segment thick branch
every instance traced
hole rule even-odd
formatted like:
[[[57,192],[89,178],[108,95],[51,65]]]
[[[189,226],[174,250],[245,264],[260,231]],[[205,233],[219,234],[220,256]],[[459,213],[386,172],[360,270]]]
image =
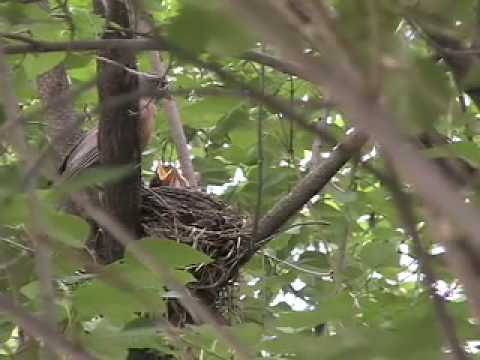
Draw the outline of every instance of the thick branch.
[[[301,77],[301,70],[296,64],[285,61],[278,58],[261,52],[255,51],[247,51],[241,55],[241,59],[256,62],[263,65],[270,67],[280,72],[290,75]]]
[[[321,165],[313,169],[294,187],[290,193],[275,204],[272,208],[260,221],[258,226],[257,239],[259,242],[271,236],[305,205],[315,195],[332,179],[351,157],[357,153],[367,140],[366,136],[355,131],[334,149],[328,158],[323,161]]]
[[[368,91],[368,82],[362,72],[356,66],[338,39],[334,28],[322,14],[314,27],[309,23],[310,28],[317,28],[321,30],[320,39],[324,39],[338,56],[333,57],[336,62],[305,56],[298,34],[297,28],[304,28],[303,19],[296,19],[294,14],[290,15],[298,22],[294,24],[285,20],[277,8],[287,6],[282,2],[266,1],[257,3],[234,0],[229,0],[237,12],[243,14],[257,30],[261,34],[277,46],[288,59],[302,67],[302,72],[315,84],[328,90],[334,100],[347,115],[354,125],[372,135],[381,145],[403,177],[412,184],[427,206],[449,217],[456,226],[467,235],[468,255],[478,263],[480,256],[480,225],[478,221],[480,214],[478,209],[466,204],[463,198],[432,163],[421,156],[415,147],[404,140],[397,126],[395,117],[380,97],[374,96]],[[463,283],[473,305],[476,316],[480,316],[480,294],[461,270],[453,269]],[[322,43],[312,37],[313,46],[321,47]],[[457,264],[471,270],[472,263]],[[315,2],[315,7],[324,7],[323,2]],[[454,238],[456,244],[461,241]]]
[[[65,42],[59,42],[39,41],[28,38],[28,44],[5,46],[5,53],[13,55],[15,54],[36,53],[63,52],[76,52],[101,50],[126,49],[133,51],[144,51],[148,50],[165,51],[170,50],[169,46],[156,39],[110,39],[88,40]],[[287,62],[273,56],[256,51],[247,51],[240,56],[240,59],[256,62],[272,68],[283,73],[301,77],[299,67],[293,63]]]
[[[100,40],[88,40],[64,42],[33,41],[28,44],[20,45],[5,46],[4,49],[5,54],[45,53],[54,52],[73,52],[86,51],[109,50],[128,50],[132,51],[153,50],[163,51],[168,49],[158,41],[153,39],[102,39]]]

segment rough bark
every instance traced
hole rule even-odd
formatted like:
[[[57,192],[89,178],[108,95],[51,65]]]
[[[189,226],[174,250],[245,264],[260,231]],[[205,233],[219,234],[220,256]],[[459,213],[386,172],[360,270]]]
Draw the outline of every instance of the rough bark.
[[[101,108],[98,139],[101,165],[107,167],[123,166],[127,165],[132,167],[130,174],[106,186],[104,192],[103,205],[107,212],[111,215],[133,234],[140,236],[140,198],[139,193],[141,182],[141,172],[140,168],[141,156],[140,124],[138,120],[139,114],[139,108],[138,101],[128,101],[113,109]],[[100,104],[113,97],[123,95],[138,90],[138,80],[137,76],[125,70],[127,68],[136,69],[135,52],[128,49],[108,49],[99,52],[99,56],[112,60],[116,63],[101,61],[97,63],[98,75],[98,87]],[[129,17],[127,8],[123,2],[111,0],[104,2],[109,8],[104,12],[97,2],[97,9],[107,16],[107,22],[115,23],[127,29],[129,28]],[[124,249],[111,233],[106,232],[96,249],[106,263],[111,262],[123,256]],[[107,39],[119,38],[123,39],[130,37],[126,33],[108,26],[102,38]]]
[[[75,113],[73,100],[63,96],[69,90],[69,81],[64,66],[60,64],[37,78],[37,84],[40,98],[42,103],[47,109],[47,135],[57,156],[57,160],[62,159],[67,153],[70,148],[78,141],[81,136],[81,131],[76,125],[77,114]],[[59,98],[64,98],[64,101],[58,101]],[[65,129],[73,129],[66,133]]]

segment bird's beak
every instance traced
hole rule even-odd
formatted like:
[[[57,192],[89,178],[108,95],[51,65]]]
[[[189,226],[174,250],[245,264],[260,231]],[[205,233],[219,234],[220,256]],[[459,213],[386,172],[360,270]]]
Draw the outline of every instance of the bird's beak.
[[[169,169],[162,166],[162,167],[159,168],[158,175],[161,181],[166,181],[171,175],[173,170],[171,168]]]

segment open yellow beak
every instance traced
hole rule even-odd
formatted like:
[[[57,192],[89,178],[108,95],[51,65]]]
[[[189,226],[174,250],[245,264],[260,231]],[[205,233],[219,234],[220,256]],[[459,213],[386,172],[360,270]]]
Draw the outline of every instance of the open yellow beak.
[[[164,181],[168,183],[170,182],[171,178],[174,174],[173,173],[173,169],[162,166],[161,166],[158,172],[158,175],[160,179],[162,182]]]

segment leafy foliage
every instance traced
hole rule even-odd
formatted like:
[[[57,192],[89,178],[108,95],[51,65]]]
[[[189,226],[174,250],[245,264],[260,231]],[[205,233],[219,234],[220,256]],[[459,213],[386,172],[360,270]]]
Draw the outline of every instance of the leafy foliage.
[[[228,314],[234,336],[259,358],[284,359],[439,359],[445,346],[428,291],[422,285],[423,275],[410,238],[406,234],[393,199],[382,183],[354,159],[298,215],[244,266]],[[27,310],[36,313],[42,308],[40,279],[35,270],[35,241],[31,241],[38,211],[51,253],[58,319],[66,336],[100,359],[125,359],[129,348],[151,348],[180,357],[188,352],[205,359],[231,359],[232,350],[208,323],[179,330],[179,339],[172,338],[165,324],[166,298],[177,296],[168,290],[161,274],[154,274],[129,252],[124,259],[105,267],[97,277],[87,277],[82,271],[92,265],[85,244],[90,228],[85,220],[59,211],[62,195],[90,185],[105,182],[121,174],[123,170],[93,172],[55,189],[50,188],[40,175],[33,192],[40,202],[40,209],[32,209],[25,165],[11,148],[4,145],[0,157],[0,293],[10,297]],[[465,42],[477,42],[476,1],[390,1],[332,1],[340,36],[363,71],[382,66],[380,84],[385,99],[401,120],[400,126],[407,136],[435,127],[456,142],[423,151],[426,156],[460,158],[477,167],[480,163],[478,136],[478,109],[467,96],[467,108],[463,111],[457,99],[459,88],[445,64],[438,63],[429,41],[413,31],[412,22],[427,28],[439,28]],[[169,53],[170,79],[179,95],[177,100],[203,190],[213,191],[239,210],[254,216],[260,192],[263,198],[258,207],[262,216],[308,172],[314,136],[289,118],[235,93],[238,89],[213,72],[184,60]],[[350,128],[350,121],[329,103],[322,92],[307,81],[240,58],[242,53],[257,46],[262,35],[249,33],[242,28],[243,19],[229,13],[216,1],[148,0],[143,4],[173,44],[190,50],[207,61],[214,61],[247,85],[261,90],[292,107],[297,106],[310,124],[325,123],[340,140]],[[97,40],[104,21],[93,12],[89,1],[71,0],[65,9],[52,0],[49,7],[15,1],[0,1],[0,35],[10,33],[41,41]],[[66,67],[73,89],[82,87],[97,77],[93,53],[54,52],[8,56],[17,97],[27,118],[26,132],[30,146],[39,151],[47,143],[45,122],[38,104],[36,77],[61,63]],[[462,340],[476,340],[479,334],[469,312],[463,290],[447,268],[441,251],[421,217],[416,227],[431,255],[438,281],[436,290],[443,295]],[[194,280],[187,267],[209,261],[209,257],[190,247],[161,239],[143,239],[140,243],[152,257],[172,270],[175,278],[185,285]],[[8,313],[0,313],[0,358],[37,359],[39,343],[16,338],[19,328]],[[154,160],[177,161],[164,112],[158,113],[155,137],[143,157],[144,178],[150,180]],[[89,88],[76,98],[76,111],[93,117],[85,127],[95,126],[96,90]],[[360,156],[377,169],[384,166],[379,149],[369,144]],[[141,71],[151,71],[143,53],[138,55]],[[259,121],[262,125],[262,162],[259,162]],[[17,45],[23,42],[5,37],[0,44]],[[323,143],[321,151],[326,159],[333,148]],[[472,72],[466,81],[478,87],[478,81]],[[0,104],[0,126],[4,121],[4,104]],[[332,65],[337,60],[320,53]],[[256,50],[271,50],[266,44]],[[207,95],[210,89],[222,95]],[[372,34],[372,20],[377,34]]]

